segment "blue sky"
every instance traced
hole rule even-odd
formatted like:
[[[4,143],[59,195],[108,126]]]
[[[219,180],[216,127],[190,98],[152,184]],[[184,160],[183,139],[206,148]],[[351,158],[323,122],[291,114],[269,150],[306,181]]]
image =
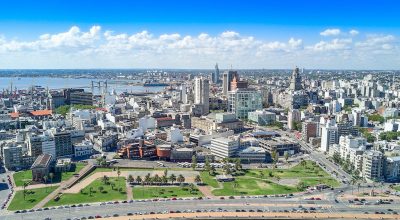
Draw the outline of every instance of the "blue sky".
[[[79,1],[75,0],[31,1],[6,0],[0,3],[0,57],[7,52],[10,57],[0,63],[3,67],[40,68],[64,68],[74,63],[78,67],[147,67],[137,65],[145,63],[128,60],[136,57],[169,56],[180,55],[194,60],[182,63],[169,59],[168,63],[164,59],[144,62],[151,67],[188,67],[199,68],[213,65],[214,60],[226,65],[237,63],[238,68],[258,67],[285,68],[285,63],[278,63],[266,60],[264,56],[279,56],[287,58],[288,66],[297,64],[317,68],[330,68],[336,66],[340,68],[374,68],[370,62],[377,57],[365,57],[368,53],[360,54],[360,46],[374,46],[379,49],[371,52],[385,58],[377,61],[376,68],[399,68],[396,57],[390,57],[389,51],[398,52],[398,36],[400,32],[400,17],[398,13],[400,1],[391,0],[371,1],[320,0],[308,1],[283,0],[269,1],[264,0],[228,1],[224,0],[180,1],[176,0],[164,1],[139,1],[117,0],[111,1],[91,0]],[[251,38],[256,42],[243,47],[232,48],[238,61],[222,53],[228,48],[209,47],[201,46],[202,51],[192,52],[187,56],[189,46],[183,46],[185,35],[196,39],[204,33],[215,40],[215,43],[227,43],[226,47],[249,43],[246,39]],[[126,42],[128,37],[146,31],[152,36],[148,37],[153,42],[140,45],[136,41]],[[59,42],[60,38],[64,40],[71,35],[77,37],[86,33],[94,26],[100,26],[92,40],[74,38],[74,42],[68,41]],[[318,52],[324,51],[324,47],[331,52],[338,47],[344,54],[337,52],[319,60],[313,59],[309,49],[314,48]],[[110,48],[110,40],[105,37],[106,31],[115,36],[126,34],[126,39],[120,40],[115,48]],[[45,35],[56,36],[54,47],[44,47],[39,36]],[[17,59],[24,57],[24,49],[35,54],[37,60],[24,64]],[[240,49],[250,51],[243,51],[244,56],[253,55],[259,57],[258,62],[241,63]],[[301,40],[302,51],[295,51],[288,46],[292,37],[295,41]],[[236,42],[219,39],[224,32],[235,32]],[[76,55],[85,56],[86,64],[70,61],[72,52]],[[154,41],[165,35],[179,34],[179,38],[170,39],[166,42]],[[48,52],[56,54],[58,59],[46,62]],[[105,44],[114,53],[115,57],[105,57],[101,52],[110,55],[110,51],[104,51]],[[65,35],[58,35],[67,32],[76,26],[80,31]],[[254,51],[262,46],[272,51]],[[339,31],[320,34],[328,29]],[[360,57],[356,60],[348,61],[355,55]],[[347,61],[334,56],[349,57]],[[130,58],[121,62],[123,55]],[[190,49],[194,50],[193,42],[190,42]],[[348,34],[352,30],[358,34]],[[367,45],[368,41],[375,45]],[[111,62],[103,62],[109,58]]]

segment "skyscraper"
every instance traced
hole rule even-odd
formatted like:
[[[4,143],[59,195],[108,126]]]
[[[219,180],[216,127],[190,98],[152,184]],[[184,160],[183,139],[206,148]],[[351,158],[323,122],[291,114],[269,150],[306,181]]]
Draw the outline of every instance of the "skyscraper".
[[[238,119],[247,119],[248,117],[248,113],[251,112],[262,109],[262,95],[260,91],[257,91],[253,89],[238,89],[234,91],[230,91],[228,94],[228,112],[234,113]]]
[[[208,114],[209,112],[209,80],[205,78],[201,77],[196,77],[195,79],[194,98],[194,104],[201,104],[203,107],[203,114]]]
[[[294,91],[301,90],[302,88],[302,79],[299,72],[299,68],[297,66],[293,71],[290,81],[290,90]]]
[[[224,72],[223,77],[223,95],[227,96],[229,91],[231,91],[231,83],[234,77],[239,75],[238,74],[237,71],[235,71],[229,70],[231,71]]]
[[[214,84],[218,84],[220,80],[219,79],[219,72],[218,63],[216,63],[215,68],[215,70],[212,74],[212,80]]]

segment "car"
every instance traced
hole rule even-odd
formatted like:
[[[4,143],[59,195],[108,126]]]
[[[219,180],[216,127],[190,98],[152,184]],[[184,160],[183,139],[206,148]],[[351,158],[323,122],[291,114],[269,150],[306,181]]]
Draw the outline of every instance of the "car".
[[[134,214],[132,213],[127,213],[127,216],[132,216]]]
[[[222,200],[226,199],[224,197],[220,197],[221,201]]]

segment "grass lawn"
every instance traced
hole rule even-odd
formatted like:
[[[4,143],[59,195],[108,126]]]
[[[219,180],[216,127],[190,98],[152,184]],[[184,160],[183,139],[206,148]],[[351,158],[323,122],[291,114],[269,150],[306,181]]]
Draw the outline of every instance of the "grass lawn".
[[[235,176],[236,185],[234,182],[229,182],[221,183],[223,187],[219,188],[218,182],[206,172],[201,172],[202,181],[215,189],[212,191],[214,195],[218,196],[241,195],[255,195],[278,194],[285,194],[299,191],[296,186],[282,185],[277,183],[276,177],[278,176],[282,179],[298,179],[309,186],[314,186],[320,184],[325,184],[334,187],[339,186],[339,183],[316,164],[314,164],[310,161],[306,161],[306,166],[297,165],[289,169],[254,169],[244,170],[244,175]]]
[[[52,186],[54,187],[48,187],[29,190],[26,190],[27,193],[24,201],[23,191],[17,191],[15,195],[8,208],[8,210],[19,210],[30,209],[32,208],[38,203],[42,200],[53,191],[58,187],[56,186]]]
[[[126,182],[125,178],[121,177],[119,179],[115,177],[116,178],[110,178],[108,183],[105,184],[102,180],[102,178],[97,179],[83,189],[82,192],[74,194],[62,194],[56,202],[56,198],[47,203],[45,207],[54,206],[64,205],[71,204],[76,204],[87,203],[100,202],[120,200],[127,200],[126,189]],[[103,187],[104,188],[101,193],[99,187]],[[119,188],[123,188],[121,192],[118,191]],[[113,188],[111,184],[116,184]],[[90,188],[92,188],[91,192],[90,194]]]
[[[86,165],[83,163],[76,163],[76,166],[70,171],[69,172],[57,173],[56,174],[53,179],[53,183],[59,183],[59,182],[67,180],[73,176],[73,174],[77,173]],[[30,170],[24,170],[26,171],[15,172],[13,176],[16,186],[23,186],[23,183],[26,181],[31,181],[32,179],[32,171]],[[49,181],[50,183],[50,178]]]
[[[133,188],[133,198],[136,199],[140,199],[159,198],[188,197],[196,197],[203,196],[203,194],[196,188],[191,192],[190,193],[189,187],[153,187],[152,186],[148,187],[144,186],[145,187],[137,186]]]
[[[26,170],[24,171],[20,171],[13,174],[14,181],[16,186],[23,186],[24,182],[27,181],[31,181],[32,179],[32,171],[30,170]]]
[[[400,191],[400,185],[396,186],[393,188],[397,191]]]
[[[269,181],[245,176],[239,176],[234,179],[237,185],[235,188],[235,182],[227,182],[223,183],[223,189],[216,189],[211,192],[217,196],[243,195],[258,195],[279,194],[283,194],[292,193],[298,191],[295,187],[286,186],[277,184]]]
[[[201,172],[200,173],[200,174],[202,182],[203,182],[210,186],[214,188],[219,188],[219,184],[217,180],[216,180],[214,176],[209,175],[209,173],[205,171]]]

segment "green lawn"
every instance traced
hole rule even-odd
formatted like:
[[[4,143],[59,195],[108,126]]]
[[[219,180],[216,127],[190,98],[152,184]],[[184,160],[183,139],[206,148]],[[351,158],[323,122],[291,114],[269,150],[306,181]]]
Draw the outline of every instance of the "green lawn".
[[[115,177],[116,178],[110,178],[109,183],[105,184],[102,180],[102,178],[98,179],[94,181],[83,189],[82,192],[74,194],[63,194],[60,196],[58,202],[54,199],[47,203],[45,207],[54,206],[64,205],[71,204],[76,204],[87,203],[100,202],[120,200],[127,200],[126,189],[126,182],[125,178],[121,177],[119,179]],[[100,192],[99,187],[103,187],[104,188],[102,192]],[[112,183],[116,184],[115,185],[112,190]],[[118,191],[119,188],[123,188],[121,192]],[[92,193],[90,193],[90,188],[92,188]]]
[[[400,185],[396,186],[393,188],[397,191],[400,191]]]
[[[213,176],[211,176],[206,172],[201,172],[202,181],[215,189],[212,191],[214,195],[218,196],[241,195],[255,195],[278,194],[285,194],[299,191],[296,186],[291,186],[278,184],[276,177],[283,179],[298,179],[309,186],[314,186],[320,184],[325,184],[334,187],[339,186],[339,183],[316,164],[314,164],[310,161],[306,161],[306,166],[297,165],[289,169],[254,169],[244,170],[244,175],[235,176],[236,185],[232,182],[221,183],[223,188],[220,188],[218,183]]]
[[[77,173],[86,165],[83,163],[76,163],[76,165],[71,171],[67,172],[60,173],[56,173],[53,179],[53,183],[59,183],[59,182],[67,180],[73,176],[73,174]],[[32,179],[32,171],[30,170],[24,170],[26,171],[15,172],[13,176],[16,186],[23,186],[24,182],[27,181],[31,181]],[[49,181],[50,183],[50,178]]]
[[[235,189],[235,182],[227,182],[223,183],[223,189],[216,189],[212,191],[214,195],[219,196],[242,195],[258,195],[279,194],[283,194],[296,192],[298,190],[294,187],[281,185],[265,180],[258,179],[245,176],[239,176],[234,179],[237,185]]]
[[[188,197],[196,197],[203,196],[203,194],[196,188],[191,192],[190,193],[189,187],[153,187],[152,186],[148,187],[144,186],[145,187],[137,186],[133,188],[133,198],[136,199],[140,199],[159,198]]]
[[[27,170],[23,171],[17,172],[13,174],[14,181],[17,187],[18,186],[23,186],[24,182],[27,181],[31,181],[32,179],[32,171],[30,170]]]
[[[207,172],[200,172],[201,179],[203,183],[205,183],[210,186],[214,188],[218,188],[219,187],[219,183],[218,182],[215,178],[214,176],[209,175],[209,173]]]
[[[38,203],[42,200],[53,191],[58,187],[56,186],[52,187],[48,187],[29,190],[26,190],[27,193],[24,201],[23,191],[17,191],[15,195],[8,208],[8,210],[19,210],[30,209],[32,208]]]

